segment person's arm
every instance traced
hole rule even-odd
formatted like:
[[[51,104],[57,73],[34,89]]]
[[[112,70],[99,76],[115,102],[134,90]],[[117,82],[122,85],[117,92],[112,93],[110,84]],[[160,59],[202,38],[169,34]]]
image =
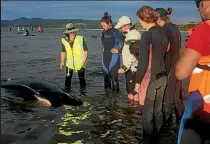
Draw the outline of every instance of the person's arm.
[[[180,57],[180,58],[176,64],[176,70],[175,72],[177,79],[181,80],[185,79],[189,77],[199,61],[201,54],[204,50],[205,50],[206,46],[207,41],[208,43],[209,35],[205,32],[210,30],[208,26],[205,27],[205,25],[200,25],[199,27],[198,25],[189,38],[189,40],[187,41],[185,50],[182,53]]]
[[[196,66],[199,60],[201,55],[199,54],[201,53],[199,53],[194,50],[190,48],[186,48],[182,54],[179,61],[177,62],[176,67],[176,74],[175,72],[177,79],[181,80],[185,79],[190,76],[193,70]]]
[[[125,71],[129,70],[132,64],[130,56],[131,55],[129,49],[130,48],[126,45],[125,45],[122,52],[122,60],[123,66],[121,68]]]
[[[88,50],[87,45],[84,38],[83,39],[83,46],[84,54],[84,58],[83,62],[86,63],[88,55]]]
[[[137,69],[136,76],[136,83],[140,84],[147,70],[149,61],[150,46],[151,40],[151,33],[149,32],[144,32],[142,35],[140,42],[140,49]]]
[[[123,34],[117,29],[116,30],[116,35],[119,40],[120,45],[118,51],[118,53],[122,53],[122,50],[124,46],[125,38]]]
[[[103,33],[102,31],[101,42],[104,47],[104,32]]]
[[[61,54],[61,63],[64,63],[66,50],[64,45],[62,43]]]

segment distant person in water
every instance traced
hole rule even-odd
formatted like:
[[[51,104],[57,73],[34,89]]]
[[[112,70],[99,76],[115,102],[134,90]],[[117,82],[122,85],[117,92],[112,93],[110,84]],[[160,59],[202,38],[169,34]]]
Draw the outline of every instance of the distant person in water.
[[[43,27],[39,26],[37,29],[38,32],[43,32]]]
[[[33,31],[33,26],[31,26],[31,31]]]
[[[30,31],[29,33],[28,29],[25,29],[25,35],[28,36],[30,35]]]
[[[12,29],[10,25],[9,30],[10,32]]]
[[[66,55],[66,72],[65,89],[68,93],[70,91],[71,85],[71,81],[73,73],[73,72],[77,72],[79,77],[80,82],[80,86],[81,88],[85,88],[86,87],[85,72],[85,67],[88,55],[88,49],[85,41],[83,36],[76,34],[76,31],[80,30],[78,29],[71,23],[70,23],[66,25],[66,29],[64,32],[65,36],[61,39],[62,45],[61,54],[61,58],[60,69],[62,69],[65,63],[64,61]]]
[[[170,48],[168,50],[166,54],[165,62],[166,66],[166,70],[168,79],[167,86],[165,92],[163,107],[163,111],[165,116],[165,120],[168,120],[172,115],[175,109],[177,116],[177,120],[180,120],[182,115],[184,111],[184,105],[182,101],[182,81],[180,81],[176,78],[175,73],[175,64],[179,58],[181,45],[181,35],[179,30],[178,29],[177,25],[171,23],[169,15],[172,13],[172,8],[169,8],[166,10],[162,8],[158,8],[154,10],[158,13],[159,13],[159,17],[157,23],[161,28],[162,26],[163,31],[167,36],[170,44]]]
[[[120,67],[120,58],[119,53],[121,53],[123,45],[124,39],[123,35],[116,29],[113,26],[111,16],[106,12],[105,11],[104,15],[101,20],[101,25],[104,30],[103,30],[101,39],[103,47],[103,48],[102,67],[104,75],[104,85],[105,89],[109,89],[108,88],[112,89],[113,92],[119,92],[118,70]]]

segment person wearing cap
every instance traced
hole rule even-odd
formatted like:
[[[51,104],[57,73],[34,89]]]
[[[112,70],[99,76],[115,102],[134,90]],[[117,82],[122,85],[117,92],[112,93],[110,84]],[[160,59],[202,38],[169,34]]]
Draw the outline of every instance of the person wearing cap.
[[[126,87],[129,99],[139,103],[140,105],[144,105],[143,104],[142,98],[144,98],[146,94],[143,96],[139,93],[139,94],[134,91],[135,85],[135,80],[138,62],[138,59],[135,54],[131,54],[129,48],[129,46],[131,42],[135,42],[136,40],[140,40],[141,36],[140,32],[136,30],[134,26],[132,26],[132,22],[130,18],[127,16],[122,16],[118,21],[115,27],[115,28],[120,29],[121,29],[122,32],[125,33],[125,39],[124,46],[122,50],[122,54],[123,66],[117,71],[121,74],[125,73],[126,79]],[[140,91],[145,93],[146,92],[142,90]],[[149,82],[149,81],[150,80],[146,81]]]
[[[60,69],[62,69],[65,63],[64,64],[65,55],[66,57],[66,70],[65,89],[68,93],[69,92],[71,87],[71,81],[73,73],[73,72],[77,72],[79,77],[80,85],[81,89],[82,88],[86,87],[85,72],[85,67],[88,55],[88,49],[85,41],[83,36],[76,34],[76,33],[79,29],[75,27],[72,23],[70,23],[66,25],[66,29],[64,32],[65,36],[62,38],[61,39],[62,45],[61,54],[61,58]]]
[[[179,80],[183,80],[189,78],[190,78],[188,90],[189,95],[185,105],[185,110],[181,120],[178,137],[178,144],[197,144],[208,143],[207,140],[210,140],[210,132],[209,134],[210,128],[210,0],[195,0],[196,4],[203,22],[202,22],[196,26],[185,45],[186,47],[182,53],[179,59],[176,64],[176,75]]]
[[[166,11],[164,8],[156,8],[155,10],[158,14],[159,12],[159,17],[156,23],[161,27],[163,31],[166,35],[169,41],[170,45],[170,47],[167,52],[166,55],[165,59],[166,69],[168,79],[164,97],[163,108],[163,110],[166,122],[172,119],[170,119],[174,110],[175,109],[177,120],[180,120],[184,110],[184,105],[182,99],[182,81],[178,80],[175,75],[175,64],[179,58],[181,45],[181,35],[179,30],[178,29],[177,25],[171,23],[169,15],[172,13],[172,8],[168,8]]]

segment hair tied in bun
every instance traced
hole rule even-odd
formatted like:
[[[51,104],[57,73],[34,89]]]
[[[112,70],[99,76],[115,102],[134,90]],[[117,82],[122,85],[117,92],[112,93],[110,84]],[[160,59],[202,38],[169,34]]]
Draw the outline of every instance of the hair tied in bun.
[[[108,16],[108,12],[104,12],[104,17],[107,17]]]
[[[172,12],[172,7],[171,7],[167,9],[168,14],[170,15]]]

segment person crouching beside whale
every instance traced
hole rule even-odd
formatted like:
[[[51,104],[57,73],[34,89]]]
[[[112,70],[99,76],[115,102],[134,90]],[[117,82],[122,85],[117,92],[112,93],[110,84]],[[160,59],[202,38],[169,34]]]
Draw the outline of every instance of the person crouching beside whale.
[[[61,70],[64,65],[64,61],[65,57],[66,54],[66,70],[65,89],[68,93],[69,92],[71,87],[71,81],[73,73],[73,72],[77,72],[79,77],[80,82],[80,86],[81,88],[85,88],[86,87],[85,72],[85,66],[88,55],[88,49],[83,36],[74,33],[80,29],[75,28],[75,26],[71,23],[70,23],[66,25],[66,30],[64,31],[65,37],[61,38],[62,46],[61,55],[61,59],[60,68]]]

